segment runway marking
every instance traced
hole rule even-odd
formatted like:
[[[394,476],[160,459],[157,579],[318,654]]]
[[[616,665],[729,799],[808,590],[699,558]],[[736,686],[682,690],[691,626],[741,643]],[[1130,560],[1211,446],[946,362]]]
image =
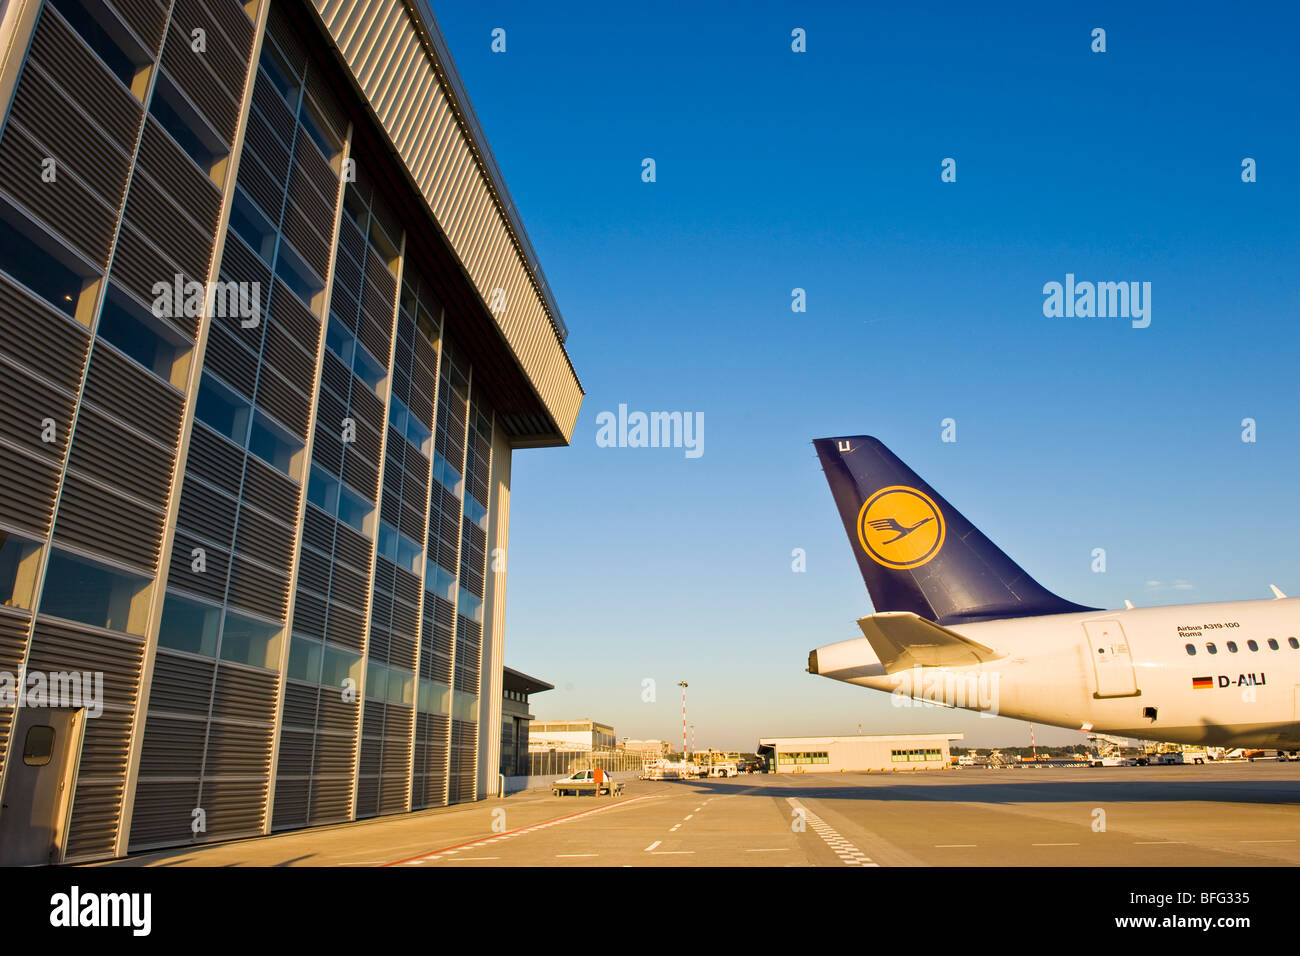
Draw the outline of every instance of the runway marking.
[[[652,851],[661,844],[662,841],[657,840],[645,849],[645,852],[649,852]]]
[[[1268,840],[1241,840],[1240,843],[1253,844],[1288,843],[1293,843],[1297,841],[1293,839],[1272,839]]]
[[[1185,841],[1135,841],[1134,845],[1185,845]]]
[[[684,819],[684,821],[688,820],[692,818],[694,814],[692,813],[693,814],[688,814]]]
[[[418,865],[425,862],[432,862],[458,852],[463,849],[482,847],[490,843],[548,828],[557,825],[657,796],[652,794],[627,799],[556,818],[537,824],[505,832],[494,836],[471,841],[438,850],[431,851],[412,857],[383,864],[383,866],[410,865]]]
[[[815,832],[835,853],[845,865],[869,867],[877,867],[880,865],[874,862],[854,845],[844,838],[832,827],[827,824],[810,809],[806,808],[798,799],[792,797],[786,799],[793,808],[804,810],[806,820]]]

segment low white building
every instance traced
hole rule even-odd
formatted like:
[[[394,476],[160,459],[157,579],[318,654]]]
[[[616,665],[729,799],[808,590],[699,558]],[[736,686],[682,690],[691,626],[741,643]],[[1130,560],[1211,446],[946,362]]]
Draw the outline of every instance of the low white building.
[[[572,752],[614,751],[616,739],[613,727],[588,719],[569,721],[532,721],[529,730],[528,749],[530,753],[545,752],[549,750]]]
[[[903,735],[852,735],[809,737],[780,737],[760,738],[757,753],[766,760],[769,772],[785,773],[798,772],[841,772],[934,770],[947,768],[951,765],[950,742],[963,740],[965,735],[957,733],[932,733]]]

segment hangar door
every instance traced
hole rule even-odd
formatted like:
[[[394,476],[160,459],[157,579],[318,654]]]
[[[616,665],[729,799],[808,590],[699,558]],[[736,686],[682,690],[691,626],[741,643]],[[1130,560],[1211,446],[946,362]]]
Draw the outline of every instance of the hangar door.
[[[1134,696],[1138,694],[1132,657],[1128,641],[1119,622],[1112,621],[1090,621],[1083,624],[1087,637],[1095,674],[1095,698]]]

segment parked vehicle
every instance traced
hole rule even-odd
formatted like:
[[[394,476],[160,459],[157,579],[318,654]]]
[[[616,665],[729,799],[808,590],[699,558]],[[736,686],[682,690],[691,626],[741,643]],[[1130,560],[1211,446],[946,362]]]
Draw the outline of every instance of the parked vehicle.
[[[1115,755],[1095,756],[1091,762],[1091,767],[1108,767],[1133,766],[1138,764],[1137,759]]]
[[[577,796],[588,793],[599,795],[617,795],[623,792],[623,783],[613,781],[607,771],[588,769],[576,772],[568,777],[555,780],[552,785],[552,793],[556,796],[572,795]]]

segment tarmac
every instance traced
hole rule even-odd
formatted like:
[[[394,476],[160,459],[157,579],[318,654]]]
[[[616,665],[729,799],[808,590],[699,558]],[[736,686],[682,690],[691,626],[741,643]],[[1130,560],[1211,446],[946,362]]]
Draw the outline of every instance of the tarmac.
[[[805,866],[1271,866],[1300,864],[1300,764],[1259,762],[1162,767],[961,769],[906,773],[831,773],[744,775],[738,778],[656,782],[630,781],[621,797],[552,797],[548,789],[533,789],[499,799],[218,844],[190,846],[135,855],[103,866],[392,866],[400,868],[530,866],[560,867]]]

